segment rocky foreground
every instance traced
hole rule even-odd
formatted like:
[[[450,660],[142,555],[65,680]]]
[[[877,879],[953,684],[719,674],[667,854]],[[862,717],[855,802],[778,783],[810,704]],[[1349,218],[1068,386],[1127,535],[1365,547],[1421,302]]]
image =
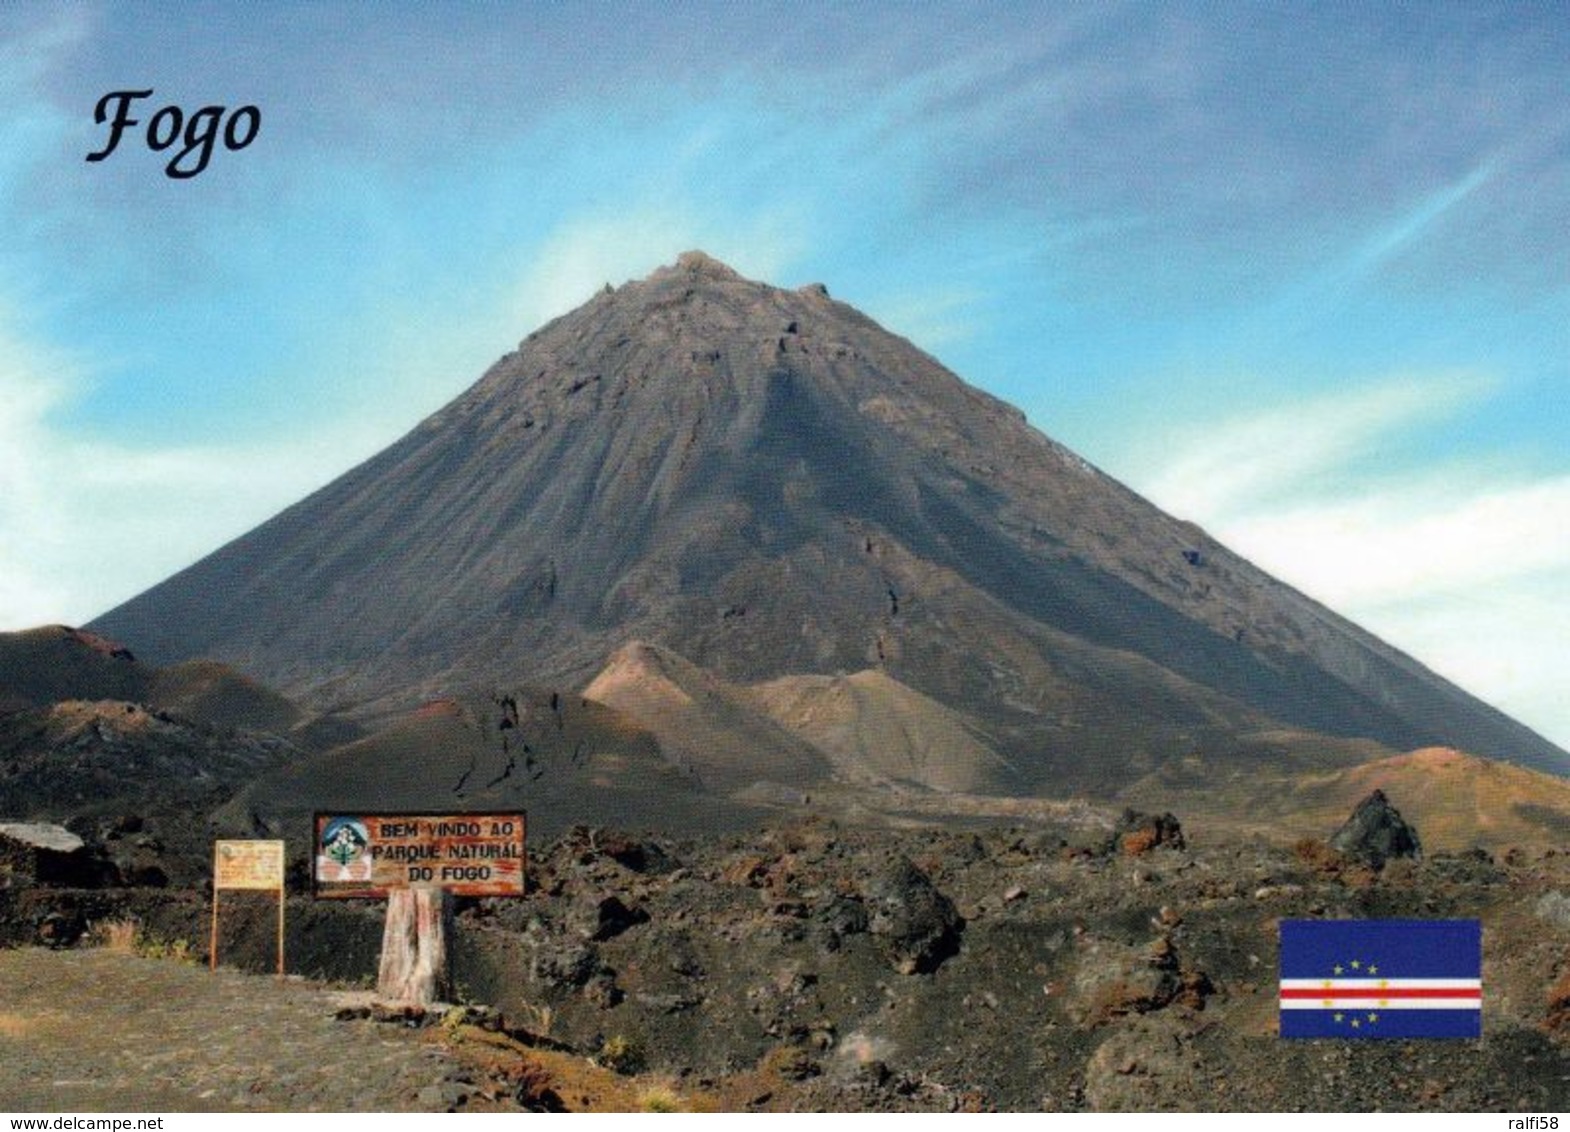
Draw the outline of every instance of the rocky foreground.
[[[1570,1109],[1570,856],[1543,848],[1371,861],[1315,841],[1287,849],[1238,838],[1188,843],[1172,819],[1130,816],[1120,829],[851,830],[812,820],[750,834],[685,842],[581,828],[535,852],[526,899],[459,903],[453,935],[454,996],[490,1034],[488,1071],[445,1086],[443,1105],[595,1106],[625,1103],[556,1076],[589,1062],[630,1082],[656,1082],[684,1107],[841,1110]],[[1449,1042],[1287,1042],[1276,1037],[1277,922],[1280,918],[1479,917],[1484,925],[1484,1038]],[[93,924],[135,916],[151,938],[205,941],[206,896],[193,890],[118,888],[77,890],[15,884],[0,891],[0,924],[16,943],[46,932],[58,946],[94,938]],[[380,907],[290,899],[289,968],[305,974],[368,985],[380,946]],[[223,960],[261,970],[272,965],[271,907],[238,897],[225,907]]]

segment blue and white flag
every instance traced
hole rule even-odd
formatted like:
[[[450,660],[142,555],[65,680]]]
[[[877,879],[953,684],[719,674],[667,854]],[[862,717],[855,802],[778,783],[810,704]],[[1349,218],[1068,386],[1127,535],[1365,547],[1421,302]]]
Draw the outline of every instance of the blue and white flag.
[[[1481,926],[1478,920],[1282,920],[1280,926],[1280,1035],[1285,1038],[1478,1038],[1481,1033]]]

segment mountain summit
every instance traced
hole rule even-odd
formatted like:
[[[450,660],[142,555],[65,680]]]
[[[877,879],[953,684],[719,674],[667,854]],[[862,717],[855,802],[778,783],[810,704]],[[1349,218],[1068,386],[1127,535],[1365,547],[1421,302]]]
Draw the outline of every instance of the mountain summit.
[[[236,541],[92,623],[159,665],[204,655],[229,662],[311,704],[377,716],[449,693],[523,685],[577,694],[595,683],[613,707],[655,704],[670,721],[715,704],[690,749],[698,774],[739,782],[779,761],[785,781],[866,775],[894,785],[991,793],[1110,792],[1185,759],[1200,775],[1270,757],[1342,764],[1438,744],[1564,773],[1564,752],[1149,503],[1033,428],[1018,410],[967,385],[935,360],[816,285],[788,291],[750,281],[699,251],[639,281],[606,290],[530,335],[463,394],[383,452]],[[952,735],[954,767],[921,736]]]

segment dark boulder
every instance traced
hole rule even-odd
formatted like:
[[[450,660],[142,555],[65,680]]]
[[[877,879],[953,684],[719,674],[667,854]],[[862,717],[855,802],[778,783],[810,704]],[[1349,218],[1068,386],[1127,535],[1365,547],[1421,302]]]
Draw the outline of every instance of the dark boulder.
[[[104,858],[101,846],[89,846],[77,833],[63,826],[48,823],[0,822],[0,874],[12,885],[34,884],[60,888],[94,888],[115,883],[119,878],[118,870]]]
[[[903,974],[932,972],[947,958],[957,952],[964,923],[951,900],[937,889],[926,874],[905,858],[899,858],[871,878],[866,887],[866,905],[869,913],[868,930],[877,938],[886,957],[896,970]]]
[[[1330,847],[1343,854],[1380,868],[1389,860],[1400,858],[1420,859],[1422,855],[1420,840],[1416,830],[1405,821],[1381,790],[1376,789],[1360,803],[1346,822],[1330,839]]]
[[[80,910],[74,908],[63,911],[50,911],[41,918],[37,926],[37,943],[55,949],[70,947],[76,944],[87,931],[87,923]]]
[[[1179,820],[1170,813],[1156,815],[1125,809],[1112,836],[1113,847],[1130,856],[1141,856],[1158,847],[1185,849],[1185,841]]]
[[[633,872],[649,874],[663,874],[671,871],[677,866],[663,847],[652,839],[631,837],[623,834],[610,833],[600,837],[598,843],[599,851],[619,864]]]
[[[869,915],[866,907],[861,900],[848,896],[836,895],[818,909],[815,915],[818,942],[826,952],[839,951],[845,938],[867,932],[869,928]]]
[[[592,975],[583,988],[582,994],[586,1000],[599,1009],[610,1009],[620,1004],[625,999],[625,993],[616,981],[616,971],[603,967]]]
[[[634,926],[648,921],[649,916],[642,908],[626,906],[615,894],[604,897],[591,897],[578,901],[569,912],[569,926],[585,938],[594,941],[610,940]]]
[[[583,987],[600,967],[598,953],[592,946],[551,940],[541,940],[536,945],[530,967],[532,976],[540,982],[554,986]]]

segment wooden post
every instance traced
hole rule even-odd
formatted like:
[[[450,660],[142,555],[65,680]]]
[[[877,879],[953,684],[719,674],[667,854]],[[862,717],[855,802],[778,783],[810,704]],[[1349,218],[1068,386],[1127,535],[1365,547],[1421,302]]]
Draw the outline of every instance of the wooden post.
[[[215,875],[212,896],[213,903],[210,942],[210,971],[216,971],[218,950],[218,925],[219,917],[218,913],[219,887]]]
[[[279,978],[283,978],[285,974],[285,959],[284,955],[285,939],[285,886],[280,885],[278,893],[277,960],[277,973]]]
[[[451,897],[444,889],[417,887],[389,891],[377,991],[379,997],[388,1001],[425,1005],[436,1003],[449,989],[446,929],[451,916]]]

